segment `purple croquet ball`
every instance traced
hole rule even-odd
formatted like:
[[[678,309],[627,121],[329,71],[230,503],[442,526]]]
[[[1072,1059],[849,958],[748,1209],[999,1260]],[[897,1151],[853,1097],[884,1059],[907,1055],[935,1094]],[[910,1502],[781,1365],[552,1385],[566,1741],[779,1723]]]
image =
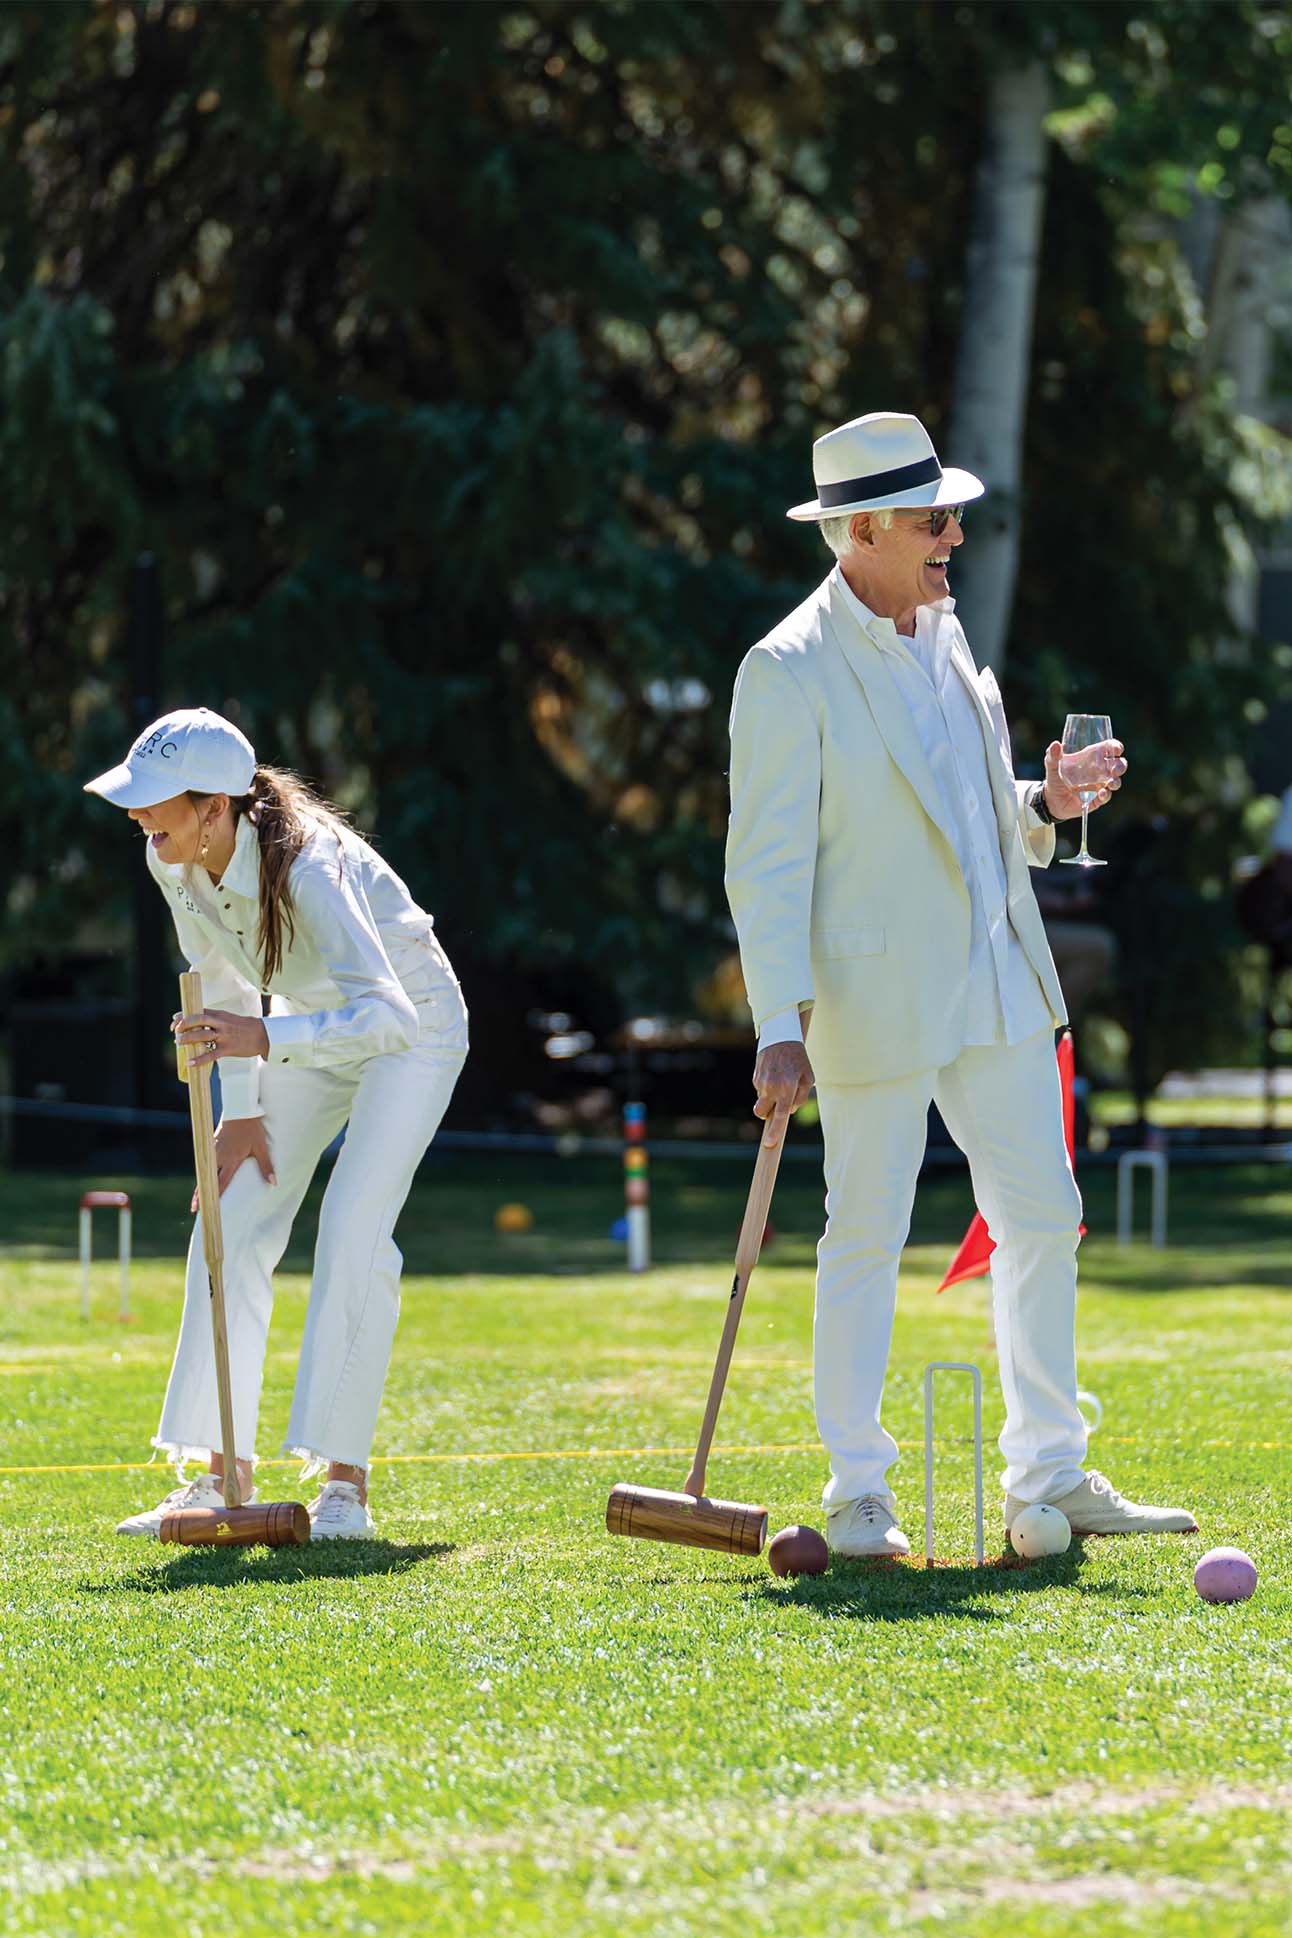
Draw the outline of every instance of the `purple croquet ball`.
[[[1219,1547],[1208,1552],[1197,1563],[1194,1573],[1194,1585],[1200,1597],[1210,1603],[1228,1603],[1247,1599],[1254,1593],[1259,1573],[1254,1563],[1246,1553],[1234,1547]]]

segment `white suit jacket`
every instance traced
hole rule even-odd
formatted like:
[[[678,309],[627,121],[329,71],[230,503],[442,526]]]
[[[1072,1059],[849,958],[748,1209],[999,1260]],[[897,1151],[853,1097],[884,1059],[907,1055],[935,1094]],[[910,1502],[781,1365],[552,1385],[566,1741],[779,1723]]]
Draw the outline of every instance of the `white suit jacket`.
[[[725,881],[755,1026],[786,1007],[812,1003],[811,1060],[819,1082],[875,1083],[946,1065],[957,1056],[965,1041],[970,929],[969,896],[912,714],[894,682],[886,656],[856,621],[830,578],[747,654],[737,677],[731,717],[731,808]],[[1023,799],[1028,784],[1015,782],[1005,712],[993,673],[978,673],[950,606],[939,607],[939,624],[954,627],[952,661],[974,698],[982,729],[1006,874],[1009,921],[1039,981],[1056,1027],[1066,1020],[1062,995],[1030,880],[1030,866],[1046,866],[1055,852],[1053,827],[1030,829]]]

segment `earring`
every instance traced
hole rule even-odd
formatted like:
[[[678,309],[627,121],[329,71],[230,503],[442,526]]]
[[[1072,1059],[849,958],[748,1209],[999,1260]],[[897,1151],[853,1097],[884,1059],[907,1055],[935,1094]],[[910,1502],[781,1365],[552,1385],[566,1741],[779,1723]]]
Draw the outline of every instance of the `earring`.
[[[203,836],[198,859],[200,863],[204,863],[209,848],[210,840],[210,830],[209,825],[204,829]]]

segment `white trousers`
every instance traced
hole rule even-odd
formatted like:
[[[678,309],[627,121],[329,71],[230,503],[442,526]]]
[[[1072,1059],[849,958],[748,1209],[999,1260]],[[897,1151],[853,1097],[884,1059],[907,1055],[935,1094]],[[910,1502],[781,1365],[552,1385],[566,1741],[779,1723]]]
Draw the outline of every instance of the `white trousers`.
[[[1087,1431],[1077,1404],[1075,1340],[1076,1254],[1081,1203],[1066,1151],[1053,1031],[1047,1028],[1016,1045],[967,1048],[947,1067],[876,1085],[817,1087],[825,1148],[827,1226],[818,1249],[815,1336],[815,1386],[818,1429],[832,1465],[823,1500],[828,1509],[869,1493],[894,1501],[885,1478],[899,1450],[879,1419],[892,1333],[901,1250],[907,1238],[930,1101],[936,1101],[947,1128],[968,1159],[976,1200],[996,1243],[991,1268],[999,1372],[1007,1412],[999,1444],[1005,1463],[1001,1486],[1026,1502],[1056,1500],[1082,1480]]]
[[[374,1057],[345,1071],[266,1064],[261,1073],[261,1102],[277,1185],[268,1184],[253,1161],[244,1162],[221,1198],[225,1288],[237,1457],[255,1459],[264,1358],[273,1299],[272,1278],[320,1156],[343,1126],[349,1125],[322,1202],[310,1292],[285,1453],[367,1467],[398,1317],[401,1256],[392,1234],[416,1170],[443,1117],[465,1057],[465,1010],[460,1027],[424,1031],[420,1043],[409,1050]],[[188,1458],[202,1458],[221,1446],[208,1289],[199,1214],[189,1248],[184,1315],[155,1445]]]

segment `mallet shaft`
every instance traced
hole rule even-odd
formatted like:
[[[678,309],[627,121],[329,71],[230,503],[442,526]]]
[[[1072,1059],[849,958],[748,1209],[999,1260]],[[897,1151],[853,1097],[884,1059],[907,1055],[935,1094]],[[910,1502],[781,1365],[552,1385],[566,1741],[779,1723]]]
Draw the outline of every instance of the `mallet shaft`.
[[[692,1468],[684,1484],[684,1494],[698,1497],[703,1495],[707,1463],[749,1282],[759,1257],[774,1185],[784,1144],[784,1133],[775,1144],[761,1143],[738,1241],[734,1278]]]
[[[226,1508],[236,1511],[242,1504],[238,1478],[223,1280],[223,1250],[218,1171],[211,1098],[211,1064],[191,1069],[187,1057],[181,1045],[178,1055],[179,1074],[188,1087],[195,1166],[204,1253],[210,1289],[214,1353],[224,1470],[222,1485]],[[200,973],[190,971],[180,976],[180,1006],[185,1020],[199,1017],[204,1007]]]

